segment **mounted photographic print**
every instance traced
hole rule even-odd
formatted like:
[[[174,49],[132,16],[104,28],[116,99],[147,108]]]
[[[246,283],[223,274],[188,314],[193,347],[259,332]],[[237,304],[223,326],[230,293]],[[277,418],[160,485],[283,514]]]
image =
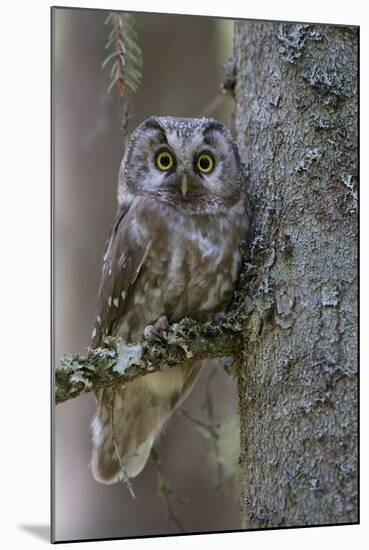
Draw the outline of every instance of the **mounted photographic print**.
[[[69,8],[52,8],[53,381],[52,394],[52,541],[63,542],[279,528],[356,524],[358,520],[357,254],[358,206],[358,28],[342,25],[223,19],[212,17]]]

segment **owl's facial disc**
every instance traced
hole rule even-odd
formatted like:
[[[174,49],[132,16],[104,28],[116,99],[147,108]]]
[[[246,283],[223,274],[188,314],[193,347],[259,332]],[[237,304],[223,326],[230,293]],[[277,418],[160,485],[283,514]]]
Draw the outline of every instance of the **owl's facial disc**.
[[[170,117],[152,117],[139,126],[133,134],[122,165],[120,195],[123,199],[128,193],[149,195],[164,201],[180,204],[186,208],[193,207],[197,212],[211,208],[213,212],[216,204],[226,209],[231,201],[237,201],[240,190],[241,176],[240,161],[237,149],[228,130],[221,124],[211,119],[185,119]]]

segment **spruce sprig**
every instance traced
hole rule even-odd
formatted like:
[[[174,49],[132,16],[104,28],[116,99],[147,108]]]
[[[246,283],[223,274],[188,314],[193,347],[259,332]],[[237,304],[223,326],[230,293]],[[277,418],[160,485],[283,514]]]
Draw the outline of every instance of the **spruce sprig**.
[[[139,47],[136,26],[135,16],[127,13],[111,12],[106,19],[105,24],[111,26],[111,28],[105,48],[113,51],[107,56],[102,65],[103,68],[112,63],[109,76],[110,82],[108,89],[108,94],[115,86],[118,91],[120,96],[123,97],[129,89],[135,93],[138,89],[142,79],[142,71],[143,61],[141,48]]]

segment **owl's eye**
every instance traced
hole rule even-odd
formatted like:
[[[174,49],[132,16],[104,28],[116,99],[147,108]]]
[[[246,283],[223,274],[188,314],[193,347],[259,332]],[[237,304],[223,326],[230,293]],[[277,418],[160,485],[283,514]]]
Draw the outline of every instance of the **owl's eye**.
[[[214,166],[214,160],[212,156],[208,153],[201,153],[198,157],[197,159],[196,166],[199,172],[205,173],[205,174],[209,173],[213,170]]]
[[[174,159],[172,154],[167,150],[160,151],[157,155],[155,160],[157,168],[162,171],[167,171],[171,169],[173,167],[174,163]]]

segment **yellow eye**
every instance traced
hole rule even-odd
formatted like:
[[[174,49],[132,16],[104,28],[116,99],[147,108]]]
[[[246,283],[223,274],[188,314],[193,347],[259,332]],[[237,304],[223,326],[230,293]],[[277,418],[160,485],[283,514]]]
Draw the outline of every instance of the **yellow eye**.
[[[159,152],[156,157],[156,165],[160,171],[167,171],[171,169],[172,168],[174,164],[174,160],[172,155],[168,150],[164,150],[164,151]]]
[[[214,161],[212,156],[208,153],[201,153],[198,157],[197,161],[196,166],[199,171],[203,173],[209,173],[213,170],[214,166]]]

